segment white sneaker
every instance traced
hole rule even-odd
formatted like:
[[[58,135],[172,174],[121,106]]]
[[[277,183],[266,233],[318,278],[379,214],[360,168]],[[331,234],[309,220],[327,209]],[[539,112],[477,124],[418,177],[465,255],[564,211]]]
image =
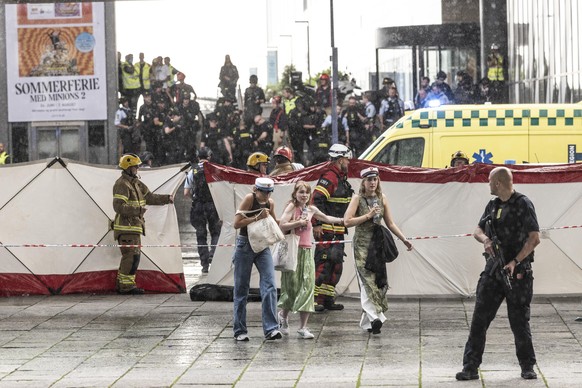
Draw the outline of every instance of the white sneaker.
[[[281,339],[282,337],[282,335],[280,331],[278,330],[273,330],[272,332],[268,334],[265,338],[267,340],[272,340]]]
[[[241,334],[235,337],[236,342],[237,341],[249,341],[249,338],[247,334]]]
[[[288,335],[289,333],[288,317],[287,319],[282,316],[281,312],[279,312],[278,315],[278,320],[280,332],[285,335]]]
[[[314,339],[314,335],[307,329],[309,328],[304,328],[297,330],[297,331],[299,338],[306,339]]]

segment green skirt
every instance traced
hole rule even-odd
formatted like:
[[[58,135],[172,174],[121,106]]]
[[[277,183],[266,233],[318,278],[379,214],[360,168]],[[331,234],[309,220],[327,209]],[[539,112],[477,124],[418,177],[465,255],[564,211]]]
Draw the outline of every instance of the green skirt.
[[[297,266],[296,271],[290,272],[282,272],[281,277],[281,292],[278,304],[279,308],[293,312],[314,312],[315,267],[312,248],[303,248],[299,247],[298,251]]]

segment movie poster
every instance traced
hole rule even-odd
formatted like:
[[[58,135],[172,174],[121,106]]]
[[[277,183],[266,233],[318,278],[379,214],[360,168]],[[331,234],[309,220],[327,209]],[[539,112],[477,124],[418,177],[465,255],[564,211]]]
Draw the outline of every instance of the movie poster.
[[[6,34],[9,122],[17,122],[87,120],[107,120],[104,15],[103,3],[91,3],[71,2],[69,3],[50,3],[6,5]]]

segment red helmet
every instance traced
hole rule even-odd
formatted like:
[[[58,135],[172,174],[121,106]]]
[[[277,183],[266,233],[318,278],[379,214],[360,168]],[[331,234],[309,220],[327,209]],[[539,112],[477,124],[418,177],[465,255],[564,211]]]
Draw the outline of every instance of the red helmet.
[[[320,80],[324,80],[329,81],[330,78],[328,74],[324,73],[322,75],[321,73]]]
[[[293,156],[293,154],[290,148],[285,146],[280,146],[282,147],[277,148],[274,155],[279,155],[284,157],[290,161],[291,163]]]

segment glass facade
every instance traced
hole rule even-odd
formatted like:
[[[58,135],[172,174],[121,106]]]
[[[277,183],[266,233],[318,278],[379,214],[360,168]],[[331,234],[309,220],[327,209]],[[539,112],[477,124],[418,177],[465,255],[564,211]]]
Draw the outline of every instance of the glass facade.
[[[582,30],[578,24],[582,18],[582,3],[578,0],[507,0],[508,26],[508,64],[510,101],[518,103],[566,103],[582,101]]]

